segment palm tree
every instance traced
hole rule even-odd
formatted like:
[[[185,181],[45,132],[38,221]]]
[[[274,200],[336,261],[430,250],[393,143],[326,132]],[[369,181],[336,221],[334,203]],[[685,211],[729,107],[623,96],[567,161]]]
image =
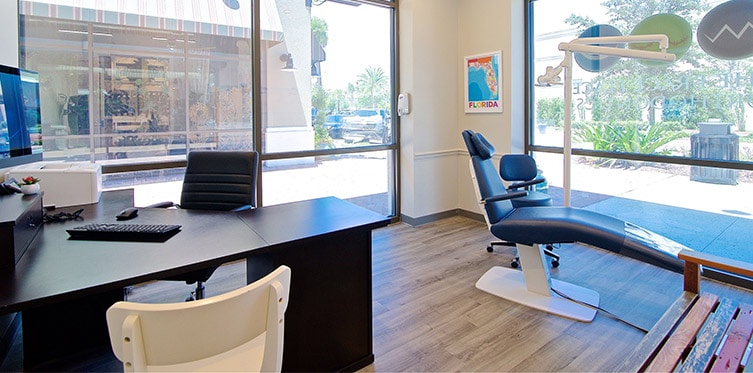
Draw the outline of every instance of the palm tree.
[[[385,96],[389,85],[388,77],[381,67],[369,66],[357,77],[357,87],[359,91],[370,104],[370,107],[374,108],[378,107],[378,103],[379,99]]]
[[[322,48],[326,48],[328,41],[328,25],[325,20],[315,16],[311,18],[311,31],[314,38],[318,41]]]

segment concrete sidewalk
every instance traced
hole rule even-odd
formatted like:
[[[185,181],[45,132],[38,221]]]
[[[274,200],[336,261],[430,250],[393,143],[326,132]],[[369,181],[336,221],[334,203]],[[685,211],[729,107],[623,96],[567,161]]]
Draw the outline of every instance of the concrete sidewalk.
[[[669,238],[695,250],[753,263],[753,246],[750,241],[750,236],[753,231],[753,216],[750,198],[739,199],[739,189],[734,193],[724,193],[725,189],[738,188],[751,189],[751,184],[739,184],[735,186],[724,186],[693,182],[682,176],[670,176],[660,182],[649,183],[643,187],[629,190],[618,195],[610,195],[574,190],[571,194],[572,205],[615,217],[634,224]],[[555,205],[562,205],[562,189],[558,187],[550,187],[548,192],[552,195]],[[620,180],[611,179],[616,185],[620,185]]]

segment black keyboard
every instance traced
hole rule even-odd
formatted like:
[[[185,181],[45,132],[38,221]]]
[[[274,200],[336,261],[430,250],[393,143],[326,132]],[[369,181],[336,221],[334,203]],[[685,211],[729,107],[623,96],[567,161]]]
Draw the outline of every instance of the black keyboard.
[[[126,241],[149,242],[161,242],[165,241],[180,231],[181,225],[153,224],[129,224],[104,223],[100,224],[91,224],[79,226],[66,230],[72,239],[89,240]]]

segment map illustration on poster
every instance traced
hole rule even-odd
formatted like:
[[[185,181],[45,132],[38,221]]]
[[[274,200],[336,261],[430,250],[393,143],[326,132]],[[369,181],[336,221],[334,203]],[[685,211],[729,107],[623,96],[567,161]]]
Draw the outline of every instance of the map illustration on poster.
[[[501,61],[502,51],[497,51],[488,53],[465,57],[465,113],[482,113],[493,112],[497,113],[503,111],[501,88],[502,90]]]

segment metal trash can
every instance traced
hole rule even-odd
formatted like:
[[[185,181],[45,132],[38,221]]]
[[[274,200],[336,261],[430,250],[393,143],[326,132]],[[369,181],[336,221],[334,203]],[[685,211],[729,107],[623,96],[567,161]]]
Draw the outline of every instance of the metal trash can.
[[[714,122],[699,123],[699,133],[691,135],[691,157],[699,159],[734,160],[739,160],[739,140],[738,136],[730,132],[731,123]],[[711,167],[691,166],[691,171],[690,180],[695,181],[719,184],[733,185],[737,185],[737,170],[724,169]]]

